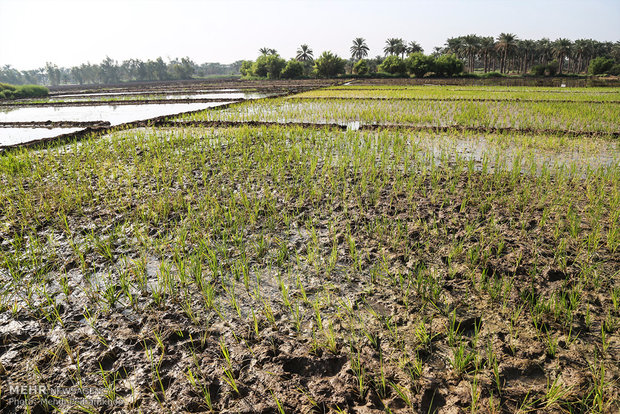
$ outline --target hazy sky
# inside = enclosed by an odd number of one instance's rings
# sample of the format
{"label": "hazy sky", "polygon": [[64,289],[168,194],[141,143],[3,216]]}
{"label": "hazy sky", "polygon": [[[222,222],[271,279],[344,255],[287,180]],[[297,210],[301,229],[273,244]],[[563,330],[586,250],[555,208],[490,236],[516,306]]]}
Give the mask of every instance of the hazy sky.
{"label": "hazy sky", "polygon": [[323,50],[331,50],[347,58],[353,37],[365,37],[372,57],[381,54],[386,38],[394,37],[418,41],[429,54],[435,46],[443,46],[447,38],[471,33],[496,36],[502,32],[516,33],[519,38],[589,38],[608,41],[620,40],[620,0],[447,0],[425,1],[313,0],[229,1],[209,0],[0,0],[0,66],[9,64],[18,69],[35,69],[49,61],[61,66],[71,66],[86,62],[99,63],[106,55],[119,61],[130,58],[150,59],[188,56],[197,63],[210,62],[230,63],[242,59],[255,59],[261,46],[274,48],[285,58],[293,57],[300,43],[309,44],[317,57]]}

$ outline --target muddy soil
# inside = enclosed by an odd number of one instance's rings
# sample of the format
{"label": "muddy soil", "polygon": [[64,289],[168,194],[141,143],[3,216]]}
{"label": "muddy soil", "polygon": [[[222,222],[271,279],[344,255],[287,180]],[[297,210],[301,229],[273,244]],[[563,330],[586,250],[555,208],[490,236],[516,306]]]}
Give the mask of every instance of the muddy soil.
{"label": "muddy soil", "polygon": [[[459,413],[479,409],[485,412],[590,412],[600,391],[607,401],[601,412],[618,412],[620,371],[620,310],[610,294],[620,290],[620,252],[601,244],[595,256],[584,260],[582,244],[570,243],[564,246],[565,260],[559,263],[553,227],[569,225],[566,211],[543,218],[544,194],[553,190],[553,180],[535,188],[537,203],[515,206],[515,198],[527,188],[527,179],[511,185],[508,176],[499,188],[488,188],[491,194],[499,195],[491,206],[468,196],[471,189],[488,187],[488,175],[465,171],[452,182],[433,182],[437,177],[423,175],[415,194],[399,192],[395,175],[381,188],[368,187],[361,196],[347,193],[364,181],[363,174],[344,169],[343,197],[286,198],[280,189],[283,185],[305,186],[290,175],[280,184],[268,176],[249,176],[198,160],[204,149],[175,147],[195,162],[195,178],[169,181],[169,197],[187,202],[172,209],[159,223],[135,221],[147,199],[160,191],[155,179],[130,184],[147,192],[135,200],[128,190],[117,195],[128,200],[129,210],[112,210],[104,203],[90,203],[67,213],[66,226],[73,236],[64,233],[61,219],[33,217],[27,233],[16,223],[2,220],[0,249],[10,258],[21,237],[45,243],[39,261],[33,261],[32,277],[43,280],[47,290],[28,293],[13,285],[9,262],[0,268],[0,277],[9,300],[3,302],[0,318],[0,411],[27,412],[20,405],[27,397],[6,391],[8,384],[44,385],[70,391],[73,398],[96,397],[102,403],[92,411],[104,413],[145,412],[302,413],[346,412],[351,413]],[[201,270],[216,295],[210,299],[207,286],[183,279],[174,254],[189,255],[196,246],[178,239],[189,211],[203,197],[219,197],[223,207],[242,189],[253,199],[275,202],[262,204],[244,230],[248,252],[231,242]],[[242,165],[260,164],[262,152],[290,144],[284,141],[270,142],[271,130],[256,128],[246,151],[226,153]],[[126,169],[149,164],[158,149],[144,147],[131,154],[102,160],[103,164],[123,162]],[[95,169],[79,180],[94,198],[111,191]],[[74,245],[109,233],[120,226],[107,254],[96,242],[76,257]],[[504,239],[501,249],[494,241],[483,251],[477,250],[486,234],[471,230],[470,226],[494,226]],[[34,413],[52,412],[47,388],[26,402]],[[586,195],[575,199],[572,208],[584,215],[578,231],[589,232]],[[54,190],[54,176],[24,181],[24,188]],[[247,254],[248,268],[238,269],[222,259],[223,272],[215,271],[219,255],[237,259]],[[553,311],[553,300],[564,300],[575,306],[569,318]],[[403,234],[386,234],[370,227],[381,217]],[[174,292],[161,290],[160,282],[169,273],[177,281]],[[204,228],[204,239],[226,240],[220,229]],[[568,295],[584,283],[589,283],[579,305]],[[592,261],[592,281],[582,281],[583,263]],[[590,193],[584,181],[572,181],[575,194]],[[487,255],[483,266],[470,266],[471,254]],[[612,219],[602,221],[601,235],[615,225]],[[458,242],[466,253],[454,255],[449,248]],[[144,281],[125,286],[120,275]],[[532,313],[533,303],[547,304],[542,313]],[[327,165],[313,165],[318,178]],[[614,191],[603,183],[600,192]],[[205,305],[213,298],[216,308]]]}

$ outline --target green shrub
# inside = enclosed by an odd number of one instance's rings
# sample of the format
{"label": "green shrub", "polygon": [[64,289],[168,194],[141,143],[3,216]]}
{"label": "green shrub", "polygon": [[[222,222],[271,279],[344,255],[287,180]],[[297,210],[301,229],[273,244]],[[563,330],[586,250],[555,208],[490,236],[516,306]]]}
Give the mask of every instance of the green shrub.
{"label": "green shrub", "polygon": [[16,91],[20,98],[32,97],[44,97],[48,95],[49,91],[46,87],[41,86],[37,85],[21,85],[23,86],[18,86]]}
{"label": "green shrub", "polygon": [[252,61],[244,60],[241,65],[240,70],[241,75],[244,76],[248,77],[253,75],[252,68],[254,62]]}
{"label": "green shrub", "polygon": [[286,63],[284,59],[280,58],[278,54],[270,54],[268,55],[262,55],[256,60],[252,66],[252,74],[255,76],[262,77],[262,78],[266,77],[270,79],[278,79]]}
{"label": "green shrub", "polygon": [[613,59],[608,58],[600,56],[596,58],[591,61],[588,70],[590,74],[595,75],[601,74],[608,73],[610,69],[615,65]]}
{"label": "green shrub", "polygon": [[4,83],[0,83],[0,91],[8,90],[13,91],[16,89],[16,86]]}
{"label": "green shrub", "polygon": [[0,83],[0,99],[16,99],[25,98],[42,97],[47,96],[49,92],[47,88],[42,86],[36,85],[26,85],[16,86],[8,84]]}
{"label": "green shrub", "polygon": [[483,78],[498,78],[505,77],[505,75],[501,73],[496,71],[491,71],[493,72],[488,72],[482,75]]}
{"label": "green shrub", "polygon": [[381,78],[390,79],[399,78],[403,76],[400,74],[392,74],[385,72],[384,72],[381,71],[374,74],[373,75],[374,78]]}
{"label": "green shrub", "polygon": [[548,66],[540,64],[532,67],[531,70],[532,74],[536,75],[537,76],[544,76],[546,71],[547,67]]}
{"label": "green shrub", "polygon": [[453,54],[449,55],[443,55],[436,59],[435,64],[435,73],[439,76],[451,77],[458,74],[462,72],[464,68],[464,63]]}
{"label": "green shrub", "polygon": [[303,63],[296,60],[289,60],[281,73],[281,77],[289,79],[302,77],[304,72],[304,67]]}
{"label": "green shrub", "polygon": [[550,76],[554,76],[557,74],[559,67],[559,63],[555,60],[551,62],[546,66],[546,75]]}
{"label": "green shrub", "polygon": [[620,64],[614,64],[608,71],[609,75],[620,76]]}
{"label": "green shrub", "polygon": [[423,77],[426,73],[430,72],[434,72],[435,60],[433,56],[427,56],[420,52],[418,52],[410,55],[405,62],[408,70],[412,74],[416,77],[419,78]]}
{"label": "green shrub", "polygon": [[379,66],[377,70],[391,74],[395,74],[402,75],[407,73],[407,68],[404,60],[399,57],[395,55],[388,56]]}
{"label": "green shrub", "polygon": [[369,68],[368,63],[365,59],[360,59],[353,67],[353,72],[358,75],[367,75],[369,72]]}
{"label": "green shrub", "polygon": [[336,55],[329,51],[327,51],[322,53],[322,54],[319,58],[315,60],[314,69],[318,77],[322,77],[327,78],[336,76],[345,72],[345,61]]}

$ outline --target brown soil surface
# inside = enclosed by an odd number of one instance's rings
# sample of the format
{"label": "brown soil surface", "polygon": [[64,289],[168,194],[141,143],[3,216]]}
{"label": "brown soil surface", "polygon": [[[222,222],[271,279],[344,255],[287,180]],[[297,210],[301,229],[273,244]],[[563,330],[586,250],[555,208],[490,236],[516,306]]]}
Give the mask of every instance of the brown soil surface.
{"label": "brown soil surface", "polygon": [[[529,185],[526,179],[487,190],[496,197],[492,205],[468,197],[469,190],[489,187],[487,175],[465,171],[452,182],[433,183],[435,177],[425,176],[414,194],[396,191],[396,177],[387,177],[384,188],[369,188],[357,199],[346,197],[284,200],[270,177],[235,175],[215,164],[196,164],[195,182],[172,180],[169,190],[194,204],[195,197],[213,197],[213,187],[252,188],[251,197],[275,197],[275,211],[260,210],[243,235],[256,243],[266,234],[266,249],[248,255],[252,278],[261,273],[260,296],[240,276],[236,289],[236,307],[218,285],[223,275],[213,274],[220,312],[204,311],[204,298],[194,290],[186,297],[172,295],[158,302],[148,289],[134,292],[134,304],[120,302],[124,287],[116,281],[106,296],[113,304],[95,319],[84,309],[102,306],[89,300],[87,287],[98,290],[98,278],[122,265],[88,249],[81,264],[75,255],[56,218],[34,223],[33,233],[43,238],[54,235],[54,255],[43,259],[49,261],[50,289],[57,292],[54,308],[63,324],[44,318],[38,309],[11,314],[10,303],[0,316],[0,374],[3,384],[33,384],[33,379],[48,386],[77,387],[78,372],[81,386],[102,389],[102,381],[113,382],[119,407],[102,407],[99,412],[210,412],[202,393],[187,379],[191,368],[208,392],[216,413],[276,413],[278,403],[286,413],[346,412],[351,413],[413,412],[468,413],[472,398],[472,371],[485,365],[477,380],[479,405],[508,414],[522,410],[550,413],[562,411],[570,402],[575,412],[588,412],[602,365],[606,397],[619,402],[620,340],[616,326],[620,313],[608,293],[619,288],[620,250],[611,251],[602,245],[594,260],[597,289],[590,285],[569,319],[553,313],[553,306],[534,317],[529,305],[564,298],[581,283],[583,251],[579,243],[566,245],[566,263],[558,264],[553,227],[566,225],[566,213],[560,211],[544,226],[540,203],[514,205],[515,198]],[[89,234],[104,234],[140,209],[144,199],[129,200],[132,211],[112,210],[96,203],[68,215],[67,222],[78,240],[85,240]],[[111,255],[133,258],[125,271],[137,275],[142,268],[150,284],[174,256],[175,240],[161,256],[143,257],[137,245],[122,234]],[[184,208],[171,211],[163,223],[138,231],[150,239],[162,237],[184,225]],[[484,237],[491,238],[484,267],[470,267],[466,254],[452,256],[447,246],[458,240],[466,252],[475,252]],[[313,250],[326,258],[335,250],[339,258],[329,273],[295,257],[310,255]],[[501,253],[492,235],[469,231],[470,223],[487,227],[489,211],[506,244]],[[402,223],[402,235],[383,234],[368,227],[379,216],[391,223]],[[249,163],[260,161],[261,150],[275,151],[255,129]],[[273,272],[283,250],[289,279],[279,287]],[[139,165],[153,155],[146,148],[115,162]],[[7,223],[0,231],[7,252],[20,229]],[[455,368],[455,349],[475,350],[478,356]],[[364,175],[346,170],[344,193],[364,180]],[[554,377],[561,386],[561,403],[551,404],[548,397]],[[281,297],[293,298],[301,304],[299,324]],[[95,195],[109,191],[93,173],[92,184],[86,187]],[[536,187],[532,199],[539,199],[553,188],[553,180]],[[585,216],[588,201],[586,196],[575,199],[572,207]],[[5,412],[18,411],[3,392],[0,408]],[[154,182],[135,182],[152,196],[158,191]],[[590,191],[582,182],[574,179],[575,195]],[[195,319],[184,311],[184,299],[194,304]],[[58,281],[66,277],[72,290],[64,295]],[[348,237],[357,241],[358,259],[347,253],[352,250]],[[46,189],[48,177],[42,183],[26,182],[28,186]],[[584,218],[578,231],[588,232],[590,223]],[[244,254],[232,246],[227,246],[232,257]],[[45,405],[37,403],[32,412],[47,412]],[[285,184],[304,186],[290,175]],[[292,222],[270,221],[286,214]],[[604,220],[603,235],[614,223]],[[231,155],[241,164],[244,152]],[[253,309],[263,309],[255,323]],[[224,379],[233,377],[237,391]],[[94,271],[85,279],[83,266]],[[601,342],[601,332],[607,332],[607,343]],[[360,387],[359,372],[364,372],[364,384]],[[612,192],[603,182],[599,191]],[[606,408],[618,412],[617,403]],[[323,325],[314,314],[323,314]],[[228,362],[223,347],[231,354]]]}

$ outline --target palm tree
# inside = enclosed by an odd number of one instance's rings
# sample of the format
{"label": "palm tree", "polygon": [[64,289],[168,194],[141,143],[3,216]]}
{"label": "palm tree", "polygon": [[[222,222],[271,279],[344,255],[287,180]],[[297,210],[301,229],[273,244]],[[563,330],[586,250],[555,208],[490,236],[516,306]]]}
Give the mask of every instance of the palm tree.
{"label": "palm tree", "polygon": [[552,49],[554,54],[558,60],[559,65],[558,69],[558,73],[562,74],[563,65],[565,58],[570,56],[572,42],[568,39],[562,38],[558,38],[553,44]]}
{"label": "palm tree", "polygon": [[463,49],[464,51],[463,38],[461,37],[454,38],[448,38],[446,42],[446,46],[443,51],[443,53],[450,54],[454,54],[458,57],[463,57]]}
{"label": "palm tree", "polygon": [[353,44],[350,49],[353,59],[359,60],[364,58],[368,56],[369,49],[364,38],[358,37],[353,40]]}
{"label": "palm tree", "polygon": [[536,43],[532,40],[527,39],[525,40],[518,41],[518,46],[519,54],[521,58],[521,73],[527,73],[528,69],[528,63],[532,61],[533,53],[534,55]]}
{"label": "palm tree", "polygon": [[551,41],[547,38],[543,38],[535,42],[536,46],[537,52],[539,56],[539,63],[546,66],[548,63],[551,56]]}
{"label": "palm tree", "polygon": [[475,66],[475,58],[480,49],[480,39],[478,36],[471,34],[472,35],[463,36],[462,38],[463,48],[465,53],[468,60],[468,66],[470,72],[474,72]]}
{"label": "palm tree", "polygon": [[423,49],[420,44],[415,41],[410,41],[406,47],[406,53],[409,54],[420,52],[423,52]]}
{"label": "palm tree", "polygon": [[406,49],[403,39],[397,38],[390,38],[386,40],[386,45],[383,50],[385,54],[396,55],[400,55],[405,53]]}
{"label": "palm tree", "polygon": [[620,41],[616,41],[611,47],[610,55],[617,61],[620,60]]}
{"label": "palm tree", "polygon": [[274,49],[273,49],[265,47],[259,49],[259,53],[262,55],[277,55],[277,51]]}
{"label": "palm tree", "polygon": [[480,40],[480,52],[484,60],[484,73],[487,73],[489,70],[489,58],[491,54],[492,54],[494,50],[495,44],[493,37],[482,37]]}
{"label": "palm tree", "polygon": [[589,53],[590,47],[590,41],[587,39],[579,39],[575,40],[573,48],[574,54],[577,59],[577,63],[576,72],[581,72],[585,69],[583,64],[586,58]]}
{"label": "palm tree", "polygon": [[516,44],[517,36],[511,33],[501,33],[498,37],[496,47],[498,50],[503,52],[503,55],[501,63],[500,68],[501,73],[505,73],[507,70],[507,58],[509,51],[515,48]]}
{"label": "palm tree", "polygon": [[307,44],[302,44],[298,50],[297,51],[296,60],[304,62],[311,62],[313,59],[313,51],[309,47]]}

